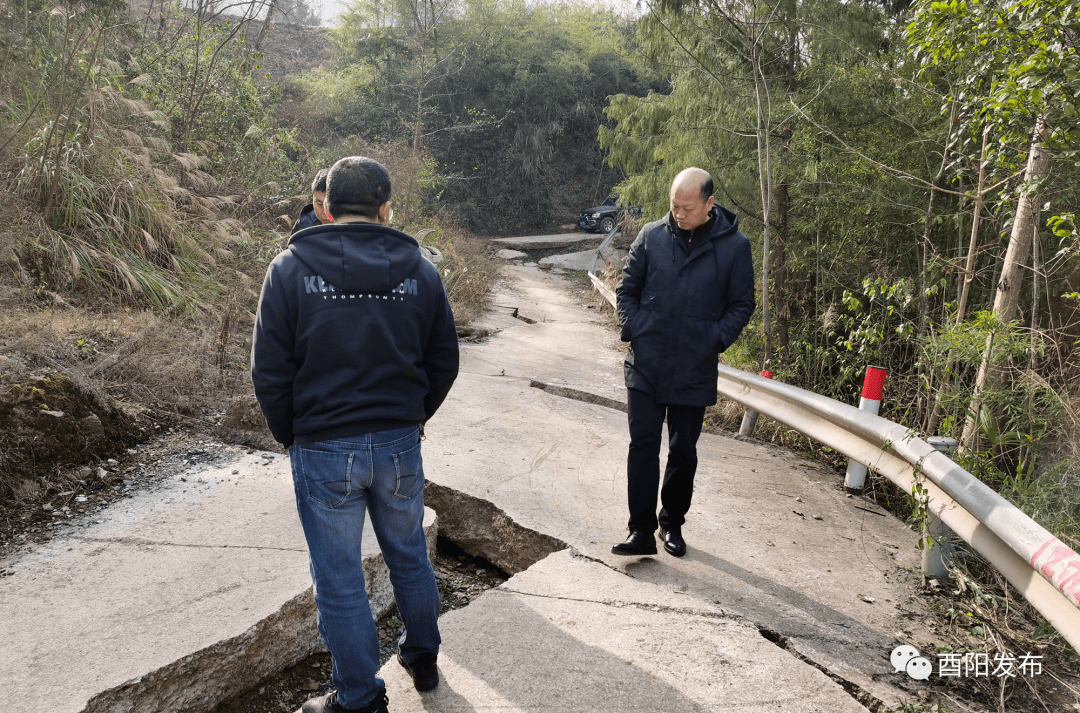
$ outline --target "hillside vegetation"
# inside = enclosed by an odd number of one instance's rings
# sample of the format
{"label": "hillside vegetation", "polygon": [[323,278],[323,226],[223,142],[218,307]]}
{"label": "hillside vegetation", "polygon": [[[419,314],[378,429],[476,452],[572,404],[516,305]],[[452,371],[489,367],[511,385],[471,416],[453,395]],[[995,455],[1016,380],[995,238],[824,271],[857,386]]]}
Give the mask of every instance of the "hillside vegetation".
{"label": "hillside vegetation", "polygon": [[1080,490],[1076,483],[1077,400],[1080,275],[1077,258],[1077,79],[1080,62],[1074,40],[1080,23],[1069,3],[918,3],[911,6],[801,2],[766,4],[662,0],[638,23],[635,38],[643,64],[666,71],[671,91],[611,97],[599,137],[609,163],[628,173],[621,193],[655,219],[666,211],[666,187],[680,167],[700,164],[718,180],[717,200],[736,209],[757,250],[760,307],[750,328],[726,358],[736,365],[775,372],[777,378],[850,403],[856,402],[865,366],[878,365],[889,372],[882,414],[922,433],[957,437],[965,465],[1076,546],[1080,531]]}
{"label": "hillside vegetation", "polygon": [[345,155],[364,154],[386,163],[394,179],[395,226],[414,234],[423,229],[446,258],[439,266],[459,324],[466,324],[482,309],[496,274],[484,247],[471,233],[513,233],[567,222],[582,206],[599,202],[625,174],[604,165],[595,134],[609,93],[643,94],[651,86],[630,56],[631,24],[600,10],[565,8],[531,12],[516,4],[356,6],[337,30],[288,24],[303,3],[274,3],[269,23],[255,19],[263,4],[219,6],[76,0],[61,3],[0,1],[0,264],[0,387],[0,416],[22,424],[0,434],[0,490],[6,537],[59,493],[69,493],[80,466],[174,422],[197,428],[210,426],[234,396],[251,394],[247,373],[252,323],[263,272],[285,242],[315,173]]}
{"label": "hillside vegetation", "polygon": [[[475,234],[511,234],[550,229],[615,191],[653,220],[666,213],[669,181],[685,165],[703,166],[717,179],[717,201],[734,209],[755,248],[760,309],[726,361],[852,404],[867,364],[889,371],[882,415],[925,435],[953,435],[960,443],[962,464],[1071,545],[1080,548],[1080,400],[1080,275],[1075,214],[1080,203],[1078,15],[1065,1],[870,3],[657,0],[636,20],[578,4],[532,6],[513,0],[358,0],[334,29],[291,27],[280,12],[266,25],[247,16],[217,14],[213,5],[148,4],[135,10],[118,0],[0,1],[0,326],[7,405],[51,411],[57,373],[89,397],[68,398],[80,419],[111,397],[122,413],[96,416],[135,438],[162,419],[200,420],[249,387],[246,374],[251,321],[265,264],[281,249],[315,172],[346,154],[367,154],[388,164],[395,182],[395,226],[412,233],[426,227],[448,260],[440,266],[460,324],[481,310],[495,272]],[[100,453],[90,441],[75,448],[30,452],[34,467],[0,479],[0,499],[31,508],[64,487],[65,469]],[[920,512],[914,497],[873,479],[876,494],[904,516]],[[774,423],[763,435],[802,448],[810,446]],[[25,436],[9,436],[10,448],[30,448]],[[990,577],[973,562],[964,577]]]}

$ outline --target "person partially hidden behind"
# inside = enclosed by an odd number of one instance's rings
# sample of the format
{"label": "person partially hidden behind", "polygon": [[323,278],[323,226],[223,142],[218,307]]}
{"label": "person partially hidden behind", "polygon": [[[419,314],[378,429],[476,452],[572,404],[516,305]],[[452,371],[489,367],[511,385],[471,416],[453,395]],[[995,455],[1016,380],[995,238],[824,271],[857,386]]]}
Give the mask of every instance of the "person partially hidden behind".
{"label": "person partially hidden behind", "polygon": [[415,238],[387,226],[392,216],[390,175],[380,163],[366,157],[346,157],[333,165],[327,179],[327,223],[298,232],[268,267],[259,303],[252,345],[252,380],[258,401],[273,437],[289,449],[298,514],[307,543],[318,614],[318,627],[333,658],[332,680],[336,690],[307,701],[297,713],[388,713],[384,681],[377,677],[380,644],[365,588],[361,546],[365,517],[369,516],[387,567],[404,632],[399,641],[398,662],[408,671],[418,692],[438,686],[437,657],[441,641],[438,625],[440,598],[422,527],[424,514],[421,429],[441,405],[458,374],[459,354],[453,315],[438,272],[421,254]]}
{"label": "person partially hidden behind", "polygon": [[[631,343],[624,367],[628,398],[629,446],[627,476],[630,534],[626,540],[613,546],[612,552],[621,555],[647,555],[657,553],[654,533],[659,525],[666,552],[680,558],[687,550],[681,529],[690,506],[697,463],[696,444],[701,431],[705,408],[717,402],[717,357],[735,341],[754,313],[754,272],[749,241],[738,229],[738,216],[714,202],[712,177],[700,168],[686,168],[675,177],[670,190],[670,211],[663,219],[645,224],[633,243],[616,292],[622,340]],[[657,518],[657,490],[660,483],[659,457],[665,416],[668,424],[668,454],[660,497],[662,508]]]}
{"label": "person partially hidden behind", "polygon": [[312,202],[303,208],[291,231],[293,235],[305,228],[330,222],[325,211],[325,206],[327,194],[327,177],[330,169],[321,169],[316,175],[311,185]]}

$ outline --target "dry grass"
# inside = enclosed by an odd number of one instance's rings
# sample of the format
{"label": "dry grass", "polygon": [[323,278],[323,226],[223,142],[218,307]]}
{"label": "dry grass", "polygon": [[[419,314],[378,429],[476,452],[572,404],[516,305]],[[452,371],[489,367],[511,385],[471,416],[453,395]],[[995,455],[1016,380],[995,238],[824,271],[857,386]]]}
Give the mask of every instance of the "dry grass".
{"label": "dry grass", "polygon": [[441,228],[425,240],[425,244],[439,248],[445,259],[439,266],[456,321],[459,326],[469,324],[486,308],[491,290],[498,275],[498,267],[488,255],[486,243],[466,233],[459,222],[443,218]]}
{"label": "dry grass", "polygon": [[[7,310],[0,320],[0,352],[29,368],[47,366],[77,373],[92,381],[115,400],[191,416],[203,409],[220,409],[222,402],[246,386],[246,356],[242,351],[249,338],[232,332],[226,318],[224,309],[207,307],[192,313],[171,314],[129,310],[93,311],[71,307],[62,311],[25,303],[19,309]],[[226,329],[223,347],[222,328]]]}
{"label": "dry grass", "polygon": [[[232,332],[221,308],[203,307],[187,313],[156,313],[146,310],[72,307],[73,299],[61,307],[50,305],[33,292],[13,287],[5,276],[0,279],[0,293],[9,296],[0,303],[0,418],[7,418],[0,436],[0,535],[8,537],[25,525],[31,513],[41,514],[41,504],[76,487],[86,476],[77,473],[78,465],[93,465],[171,425],[210,428],[214,412],[223,411],[230,397],[249,392],[246,349],[250,327]],[[106,428],[101,438],[87,439],[80,418],[97,415]]]}
{"label": "dry grass", "polygon": [[[209,428],[234,397],[251,395],[249,368],[251,336],[260,285],[268,264],[287,243],[289,227],[308,195],[282,200],[250,195],[221,195],[204,159],[192,154],[174,154],[132,131],[117,133],[131,155],[142,160],[130,175],[153,175],[154,188],[174,195],[159,205],[169,227],[125,232],[123,250],[113,253],[96,243],[118,235],[90,224],[63,231],[51,228],[35,203],[0,189],[0,417],[11,413],[28,427],[0,434],[0,535],[25,526],[26,512],[40,512],[45,499],[70,490],[82,477],[73,469],[83,463],[92,465],[159,427],[180,423],[193,428]],[[440,268],[459,325],[472,320],[484,308],[496,271],[479,242],[474,242],[451,216],[429,217],[424,210],[426,162],[403,146],[357,146],[344,142],[322,150],[327,166],[340,156],[361,153],[384,162],[394,179],[395,226],[415,234],[420,228],[435,228],[427,242],[438,246],[446,257]],[[85,413],[87,393],[117,406],[126,426],[91,446],[64,449],[79,432],[67,433],[72,413]],[[147,299],[138,279],[156,272],[182,288],[164,300]],[[0,167],[16,167],[22,159],[10,148],[0,159]],[[157,257],[168,254],[181,258],[162,267]],[[54,392],[56,385],[71,383],[87,387]],[[132,266],[142,255],[146,263],[141,275]],[[41,414],[64,411],[65,418]],[[111,278],[92,279],[105,271]]]}
{"label": "dry grass", "polygon": [[1080,695],[1080,663],[1076,654],[1036,611],[999,573],[965,546],[954,558],[950,582],[927,581],[919,595],[929,598],[930,609],[936,614],[944,644],[940,644],[938,653],[987,655],[993,671],[995,656],[1017,658],[1029,654],[1041,657],[1042,673],[1036,677],[1026,676],[1003,678],[995,676],[967,677],[963,679],[964,689],[958,690],[956,686],[941,686],[941,692],[981,703],[994,711],[1044,711],[1051,713],[1068,708]]}
{"label": "dry grass", "polygon": [[[212,264],[211,281],[197,298],[178,301],[161,311],[117,302],[109,291],[93,289],[93,284],[77,283],[61,289],[62,295],[44,290],[37,278],[18,261],[17,250],[28,236],[47,229],[43,221],[27,203],[5,194],[0,206],[0,320],[0,353],[27,365],[46,364],[84,374],[115,399],[147,404],[184,414],[220,402],[222,386],[237,381],[233,373],[246,369],[244,329],[235,329],[237,320],[243,321],[241,304],[255,306],[257,283],[274,251],[262,254],[238,221],[218,219],[217,226],[230,228],[250,239],[251,247],[219,259]],[[225,348],[220,344],[223,324],[229,328]],[[223,348],[232,355],[228,360],[221,357]]]}

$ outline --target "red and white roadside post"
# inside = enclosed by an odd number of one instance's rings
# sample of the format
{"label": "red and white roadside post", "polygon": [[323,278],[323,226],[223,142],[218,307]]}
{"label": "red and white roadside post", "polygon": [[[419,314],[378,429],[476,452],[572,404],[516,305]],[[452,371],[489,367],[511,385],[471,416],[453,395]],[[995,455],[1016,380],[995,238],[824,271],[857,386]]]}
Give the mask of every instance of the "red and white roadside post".
{"label": "red and white roadside post", "polygon": [[[866,370],[859,408],[876,416],[879,412],[886,372],[882,367],[868,366]],[[865,485],[865,481],[868,470],[866,466],[849,458],[845,480],[845,488],[850,491],[862,491]]]}
{"label": "red and white roadside post", "polygon": [[[739,431],[739,436],[747,437],[751,436],[755,428],[759,414],[757,411],[748,408],[745,413]],[[774,374],[767,370],[763,369],[760,376],[770,379],[774,379]]]}

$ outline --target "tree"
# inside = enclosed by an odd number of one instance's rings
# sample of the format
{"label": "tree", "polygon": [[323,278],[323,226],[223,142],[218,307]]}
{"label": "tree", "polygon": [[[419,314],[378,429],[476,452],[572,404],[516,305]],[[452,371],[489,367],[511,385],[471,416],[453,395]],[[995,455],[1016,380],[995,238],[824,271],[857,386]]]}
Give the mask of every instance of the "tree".
{"label": "tree", "polygon": [[462,47],[440,43],[439,30],[452,17],[453,0],[366,0],[352,6],[333,34],[339,66],[354,71],[356,99],[347,110],[357,131],[362,134],[409,138],[416,156],[422,152],[427,131],[425,127],[440,111],[446,98],[445,85],[448,77],[460,72],[469,59]]}
{"label": "tree", "polygon": [[[920,5],[907,32],[927,73],[950,72],[955,78],[957,101],[966,120],[962,128],[972,134],[984,127],[992,130],[1004,146],[1030,146],[1015,197],[1016,204],[1007,251],[1003,257],[993,307],[998,323],[1007,324],[1018,319],[1023,269],[1038,231],[1036,220],[1039,190],[1044,189],[1053,150],[1071,152],[1077,148],[1076,118],[1080,75],[1075,69],[1080,61],[1075,44],[1080,28],[1080,18],[1073,3],[1060,0],[1022,0],[1010,2],[953,0]],[[995,331],[991,331],[987,339],[960,445],[969,450],[975,441],[983,391],[1001,381],[1003,374],[993,366]]]}
{"label": "tree", "polygon": [[281,0],[281,12],[288,22],[309,26],[316,26],[321,25],[322,21],[320,15],[312,9],[307,0]]}
{"label": "tree", "polygon": [[711,171],[719,183],[719,201],[731,204],[744,218],[744,231],[752,219],[761,235],[762,359],[767,364],[775,357],[771,292],[779,292],[780,344],[786,348],[789,340],[787,325],[792,309],[788,302],[789,251],[798,247],[791,240],[799,222],[792,214],[792,184],[815,159],[794,154],[792,146],[800,142],[798,115],[786,100],[798,97],[803,76],[812,71],[815,63],[831,65],[839,54],[857,55],[859,46],[873,43],[872,21],[877,11],[860,7],[790,0],[745,3],[716,0],[661,0],[648,6],[651,12],[640,23],[639,38],[647,61],[672,75],[672,90],[666,95],[653,94],[644,99],[614,97],[607,113],[616,123],[614,130],[601,130],[600,142],[609,152],[609,160],[631,174],[625,186],[634,201],[646,202],[653,218],[666,212],[666,185],[681,167],[695,164]]}
{"label": "tree", "polygon": [[504,231],[546,225],[556,213],[567,214],[586,206],[578,201],[602,200],[620,176],[604,167],[595,139],[607,95],[616,92],[642,93],[647,85],[636,72],[629,54],[627,23],[606,12],[570,6],[527,8],[524,3],[493,3],[481,0],[456,5],[369,3],[356,6],[335,34],[343,76],[350,78],[352,90],[334,92],[347,98],[336,112],[342,129],[362,135],[407,140],[417,152],[427,151],[437,162],[443,179],[435,199],[459,212],[475,231]]}
{"label": "tree", "polygon": [[630,58],[629,25],[607,12],[577,7],[538,7],[531,11],[520,5],[497,14],[478,4],[455,27],[453,38],[466,47],[474,62],[451,80],[445,120],[447,126],[460,125],[469,115],[480,114],[493,120],[470,131],[438,134],[430,144],[434,156],[455,179],[447,183],[443,198],[463,212],[476,230],[501,231],[544,226],[555,216],[566,218],[604,199],[622,176],[603,167],[603,155],[596,143],[597,128],[605,122],[602,109],[610,93],[643,94],[649,86]]}

